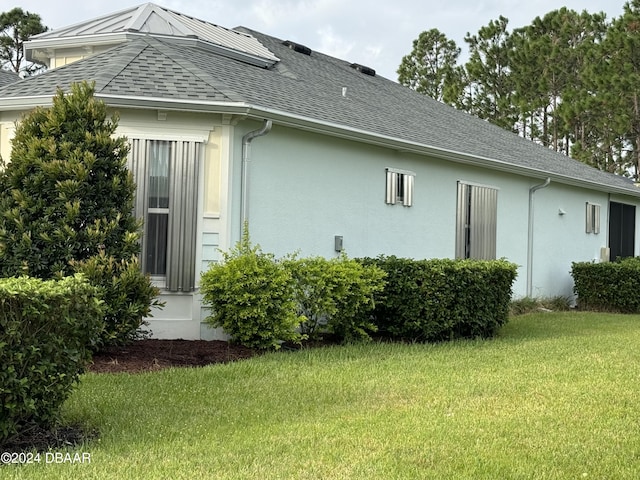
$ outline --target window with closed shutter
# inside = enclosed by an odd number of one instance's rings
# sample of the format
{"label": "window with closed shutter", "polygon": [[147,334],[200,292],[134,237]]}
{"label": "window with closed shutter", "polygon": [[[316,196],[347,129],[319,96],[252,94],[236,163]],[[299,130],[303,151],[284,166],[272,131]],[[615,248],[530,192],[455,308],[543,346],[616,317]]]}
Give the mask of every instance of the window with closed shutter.
{"label": "window with closed shutter", "polygon": [[497,202],[498,190],[495,188],[458,182],[457,193],[456,240],[456,258],[495,259],[496,255],[497,211]]}
{"label": "window with closed shutter", "polygon": [[142,269],[156,279],[164,279],[167,290],[189,292],[195,288],[195,268],[197,209],[197,182],[199,166],[202,160],[203,146],[201,142],[133,139],[128,159],[128,167],[132,171],[137,187],[135,210],[136,216],[143,219],[144,223],[141,250]]}

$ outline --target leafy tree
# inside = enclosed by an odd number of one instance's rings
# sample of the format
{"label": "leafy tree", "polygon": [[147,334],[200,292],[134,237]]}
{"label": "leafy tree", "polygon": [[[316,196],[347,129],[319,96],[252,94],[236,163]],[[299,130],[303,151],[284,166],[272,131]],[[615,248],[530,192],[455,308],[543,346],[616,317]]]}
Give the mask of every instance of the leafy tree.
{"label": "leafy tree", "polygon": [[42,33],[49,29],[41,23],[41,19],[39,15],[24,11],[20,8],[15,8],[6,12],[0,13],[0,60],[2,68],[9,68],[16,73],[25,72],[28,76],[43,68],[44,66],[26,62],[24,56],[24,42],[34,35]]}
{"label": "leafy tree", "polygon": [[132,338],[148,314],[158,292],[138,267],[140,223],[132,215],[135,187],[131,173],[126,169],[126,159],[129,148],[125,137],[116,137],[117,117],[108,118],[105,103],[94,99],[94,86],[84,82],[72,85],[70,95],[58,90],[51,108],[38,108],[26,115],[16,128],[10,162],[3,171],[0,183],[3,191],[0,200],[0,274],[5,277],[27,275],[43,279],[57,278],[78,272],[85,273],[92,283],[102,289],[103,296],[111,300],[102,343],[120,343]]}
{"label": "leafy tree", "polygon": [[460,50],[454,41],[449,39],[437,29],[422,32],[417,39],[413,41],[413,49],[410,54],[404,57],[398,70],[398,82],[439,101],[450,103],[458,97],[456,87],[459,83],[460,70],[455,67],[460,54]]}

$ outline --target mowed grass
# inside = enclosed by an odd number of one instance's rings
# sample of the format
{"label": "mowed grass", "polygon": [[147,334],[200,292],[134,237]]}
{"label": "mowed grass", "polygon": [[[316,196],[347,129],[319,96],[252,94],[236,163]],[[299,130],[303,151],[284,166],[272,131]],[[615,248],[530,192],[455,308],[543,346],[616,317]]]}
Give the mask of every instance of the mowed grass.
{"label": "mowed grass", "polygon": [[640,317],[571,312],[526,315],[512,319],[496,339],[428,345],[371,344],[272,354],[232,364],[195,369],[176,369],[146,374],[87,374],[64,408],[65,419],[98,428],[101,438],[69,451],[91,453],[91,464],[46,464],[0,467],[0,478],[57,479],[412,479],[640,479]]}

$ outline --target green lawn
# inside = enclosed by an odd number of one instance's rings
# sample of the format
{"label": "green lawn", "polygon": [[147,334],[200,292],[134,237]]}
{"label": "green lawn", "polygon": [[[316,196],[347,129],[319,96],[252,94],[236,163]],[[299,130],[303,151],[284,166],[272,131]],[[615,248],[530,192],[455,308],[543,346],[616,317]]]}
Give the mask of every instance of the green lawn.
{"label": "green lawn", "polygon": [[0,478],[67,479],[396,479],[426,478],[433,479],[635,479],[640,477],[640,316],[575,313],[549,313],[514,317],[497,339],[434,345],[375,344],[271,354],[239,363],[196,369],[177,369],[145,374],[85,375],[78,389],[64,407],[67,420],[88,424],[100,430],[100,439],[70,451],[91,453],[91,464],[46,464],[0,467]]}

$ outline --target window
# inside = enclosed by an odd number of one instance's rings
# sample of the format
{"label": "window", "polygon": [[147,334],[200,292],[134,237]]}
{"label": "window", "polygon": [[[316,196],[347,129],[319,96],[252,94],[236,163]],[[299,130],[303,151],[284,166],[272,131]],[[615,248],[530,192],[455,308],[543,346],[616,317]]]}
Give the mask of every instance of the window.
{"label": "window", "polygon": [[397,203],[400,203],[405,206],[410,207],[413,203],[413,197],[415,172],[396,169],[388,168],[386,170],[386,203],[393,205]]}
{"label": "window", "polygon": [[600,205],[588,203],[587,201],[586,206],[586,233],[600,234]]}
{"label": "window", "polygon": [[495,259],[496,255],[497,207],[497,199],[498,189],[458,182],[457,195],[456,242],[456,258]]}
{"label": "window", "polygon": [[144,220],[144,229],[142,238],[141,259],[143,271],[150,274],[154,280],[164,280],[166,288],[171,291],[192,291],[195,286],[195,265],[197,210],[197,178],[203,150],[201,143],[192,141],[174,141],[133,139],[128,160],[128,167],[133,173],[137,188],[136,192],[135,215]]}

